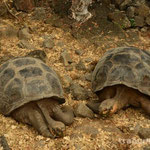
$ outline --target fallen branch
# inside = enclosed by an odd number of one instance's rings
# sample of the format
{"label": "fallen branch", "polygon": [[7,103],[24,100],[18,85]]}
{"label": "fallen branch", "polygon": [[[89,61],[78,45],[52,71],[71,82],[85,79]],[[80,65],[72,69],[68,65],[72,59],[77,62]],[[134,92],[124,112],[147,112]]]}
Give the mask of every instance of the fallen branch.
{"label": "fallen branch", "polygon": [[5,0],[3,0],[3,1],[8,12],[14,17],[18,20],[20,21],[20,19],[10,11],[10,9],[7,4]]}

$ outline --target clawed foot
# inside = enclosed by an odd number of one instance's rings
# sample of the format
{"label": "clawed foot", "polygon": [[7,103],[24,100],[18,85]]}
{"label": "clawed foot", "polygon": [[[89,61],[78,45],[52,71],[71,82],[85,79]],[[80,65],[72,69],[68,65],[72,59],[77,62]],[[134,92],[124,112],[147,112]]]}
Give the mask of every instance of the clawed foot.
{"label": "clawed foot", "polygon": [[99,114],[105,117],[115,113],[116,112],[118,107],[117,105],[118,104],[114,102],[116,101],[112,99],[108,99],[104,101],[100,104],[99,109]]}
{"label": "clawed foot", "polygon": [[49,127],[49,130],[51,134],[53,137],[54,138],[63,137],[64,135],[65,129],[65,125],[61,122],[57,122],[57,120],[54,124],[53,122],[53,125]]}
{"label": "clawed foot", "polygon": [[99,114],[99,110],[100,102],[99,100],[92,100],[94,101],[90,101],[86,104],[87,106],[88,107],[94,112],[94,113]]}
{"label": "clawed foot", "polygon": [[107,99],[101,102],[98,100],[91,101],[86,104],[93,112],[98,114],[104,117],[106,117],[110,115],[115,113],[119,109],[118,106],[118,102],[116,100],[112,99]]}
{"label": "clawed foot", "polygon": [[44,135],[42,136],[54,139],[55,137],[54,133],[53,135],[52,132],[47,129],[43,131],[42,131],[41,135]]}

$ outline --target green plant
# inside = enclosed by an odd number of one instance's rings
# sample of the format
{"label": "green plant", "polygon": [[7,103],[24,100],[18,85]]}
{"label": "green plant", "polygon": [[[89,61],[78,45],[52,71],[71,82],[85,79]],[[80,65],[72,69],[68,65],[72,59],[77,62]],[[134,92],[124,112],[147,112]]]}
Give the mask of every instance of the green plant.
{"label": "green plant", "polygon": [[135,27],[135,19],[131,18],[130,20],[129,18],[130,24],[131,22],[131,27]]}

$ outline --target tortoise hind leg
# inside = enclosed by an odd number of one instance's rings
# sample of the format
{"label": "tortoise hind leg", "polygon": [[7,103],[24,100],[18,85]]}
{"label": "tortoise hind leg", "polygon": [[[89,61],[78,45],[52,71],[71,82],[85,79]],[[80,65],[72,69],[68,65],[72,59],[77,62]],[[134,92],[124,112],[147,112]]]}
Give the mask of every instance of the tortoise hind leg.
{"label": "tortoise hind leg", "polygon": [[53,108],[53,113],[55,114],[53,114],[55,119],[62,122],[66,125],[68,125],[72,124],[74,119],[74,115],[73,110],[71,106],[62,106],[61,108],[58,106]]}
{"label": "tortoise hind leg", "polygon": [[42,113],[41,113],[39,108],[33,103],[29,103],[19,108],[13,112],[12,112],[11,116],[16,120],[20,122],[25,123],[31,125],[42,135],[46,137],[54,138],[54,137],[49,131],[43,116]]}
{"label": "tortoise hind leg", "polygon": [[141,107],[146,113],[146,114],[150,115],[150,99],[144,95],[139,98],[139,99],[141,106]]}

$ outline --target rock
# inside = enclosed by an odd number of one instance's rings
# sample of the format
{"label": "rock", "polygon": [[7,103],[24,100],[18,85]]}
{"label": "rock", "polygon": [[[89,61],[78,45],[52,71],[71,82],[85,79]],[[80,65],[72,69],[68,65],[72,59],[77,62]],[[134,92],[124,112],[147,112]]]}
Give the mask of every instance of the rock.
{"label": "rock", "polygon": [[64,75],[63,79],[63,83],[65,87],[69,87],[72,82],[72,78],[66,75]]}
{"label": "rock", "polygon": [[45,39],[43,42],[43,46],[44,48],[48,48],[52,49],[55,45],[53,40],[51,39]]}
{"label": "rock", "polygon": [[109,6],[109,7],[111,11],[115,11],[116,8],[114,4],[111,3]]}
{"label": "rock", "polygon": [[46,12],[44,7],[36,7],[33,13],[33,14],[32,18],[36,20],[42,20],[46,18]]}
{"label": "rock", "polygon": [[119,134],[123,133],[116,127],[103,127],[102,129],[105,131],[110,132],[114,132]]}
{"label": "rock", "polygon": [[46,63],[47,57],[46,53],[42,50],[34,50],[30,52],[25,56],[27,56],[37,58],[41,60]]}
{"label": "rock", "polygon": [[52,34],[42,36],[43,39],[45,40],[49,39],[53,40],[57,37],[56,36],[54,33],[50,33]]}
{"label": "rock", "polygon": [[95,65],[91,64],[89,66],[88,64],[87,71],[90,72],[94,71],[95,67]]}
{"label": "rock", "polygon": [[75,116],[80,117],[87,117],[92,119],[93,117],[94,119],[94,114],[92,110],[87,107],[84,103],[80,103],[76,105],[74,109]]}
{"label": "rock", "polygon": [[85,79],[90,82],[91,82],[92,78],[92,74],[90,73],[86,73],[85,75]]}
{"label": "rock", "polygon": [[70,74],[71,78],[74,80],[79,80],[81,76],[79,73],[73,72],[74,73]]}
{"label": "rock", "polygon": [[135,14],[135,7],[131,6],[129,8],[128,6],[126,13],[129,18],[133,18]]}
{"label": "rock", "polygon": [[132,0],[124,0],[119,6],[120,10],[123,10],[127,8],[132,2]]}
{"label": "rock", "polygon": [[134,21],[135,19],[135,26],[138,27],[143,27],[145,24],[144,17],[140,16],[135,16]]}
{"label": "rock", "polygon": [[13,37],[17,37],[18,29],[12,24],[1,21],[0,22],[0,38],[8,37],[6,38],[10,37],[9,38]]}
{"label": "rock", "polygon": [[55,22],[59,21],[60,17],[58,15],[54,14],[50,17],[45,19],[47,20],[43,21],[47,24],[51,24],[51,25],[55,24]]}
{"label": "rock", "polygon": [[50,18],[52,17],[48,18],[43,22],[46,24],[52,24],[52,19]]}
{"label": "rock", "polygon": [[114,4],[117,6],[118,6],[125,0],[114,0]]}
{"label": "rock", "polygon": [[138,134],[139,130],[140,132],[141,127],[138,123],[134,128],[134,133]]}
{"label": "rock", "polygon": [[89,94],[89,92],[78,84],[77,83],[73,83],[70,88],[72,92],[73,98],[77,100],[87,100],[89,97],[88,92]]}
{"label": "rock", "polygon": [[150,16],[149,14],[146,18],[145,22],[149,25],[150,25]]}
{"label": "rock", "polygon": [[65,51],[61,53],[60,60],[64,65],[65,66],[67,66],[73,62],[70,55],[67,51]]}
{"label": "rock", "polygon": [[147,6],[143,4],[139,5],[135,10],[135,13],[137,16],[146,17],[150,14],[150,8]]}
{"label": "rock", "polygon": [[13,0],[13,3],[17,10],[19,10],[27,12],[32,11],[35,6],[35,4],[34,0]]}
{"label": "rock", "polygon": [[25,49],[29,49],[34,50],[36,48],[26,40],[20,40],[18,44],[18,47]]}
{"label": "rock", "polygon": [[148,27],[145,26],[141,28],[141,32],[146,33],[148,31]]}
{"label": "rock", "polygon": [[150,138],[150,128],[141,128],[138,132],[139,137],[142,139],[146,139]]}
{"label": "rock", "polygon": [[76,65],[76,69],[79,70],[84,70],[82,71],[86,70],[86,68],[83,62],[80,60],[78,64]]}
{"label": "rock", "polygon": [[21,40],[27,40],[31,39],[32,36],[31,35],[29,32],[29,28],[22,28],[24,29],[19,30],[18,34],[18,38]]}
{"label": "rock", "polygon": [[87,63],[89,63],[93,61],[93,59],[89,57],[87,58],[86,58],[83,60]]}
{"label": "rock", "polygon": [[103,2],[102,0],[103,4],[105,4],[107,6],[111,5],[111,0],[103,0]]}
{"label": "rock", "polygon": [[75,49],[75,54],[80,55],[80,57],[83,53],[83,50],[81,50],[77,49],[76,51]]}
{"label": "rock", "polygon": [[64,47],[64,45],[65,45],[63,41],[59,41],[56,45],[60,47]]}
{"label": "rock", "polygon": [[134,1],[134,3],[132,5],[136,4],[135,5],[136,7],[142,5],[140,4],[144,4],[144,6],[147,2],[146,1],[148,0],[138,0]]}
{"label": "rock", "polygon": [[54,14],[50,17],[45,19],[47,20],[43,21],[47,24],[49,24],[53,26],[54,27],[59,27],[57,28],[63,27],[63,20],[60,18],[61,17],[55,14]]}
{"label": "rock", "polygon": [[54,27],[61,28],[63,26],[63,22],[59,19],[54,21],[53,20],[52,26]]}
{"label": "rock", "polygon": [[109,19],[114,22],[118,24],[124,29],[131,27],[131,24],[127,17],[125,13],[120,11],[116,11],[118,12],[109,13],[108,15],[108,19]]}

